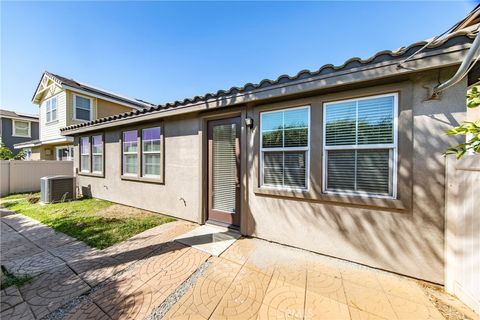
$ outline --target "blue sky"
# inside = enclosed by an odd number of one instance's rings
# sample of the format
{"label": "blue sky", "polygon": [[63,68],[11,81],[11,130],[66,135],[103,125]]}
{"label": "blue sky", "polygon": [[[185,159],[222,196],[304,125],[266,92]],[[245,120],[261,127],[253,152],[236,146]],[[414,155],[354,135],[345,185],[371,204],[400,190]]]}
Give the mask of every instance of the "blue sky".
{"label": "blue sky", "polygon": [[42,72],[46,70],[134,98],[139,98],[155,103],[162,103],[241,85],[248,82],[257,83],[265,78],[275,78],[282,74],[294,74],[303,69],[317,69],[325,63],[340,64],[352,56],[366,58],[380,50],[396,48],[440,34],[467,14],[475,5],[474,1],[435,2],[179,2],[5,2],[1,1],[1,83],[0,108],[37,114],[38,108],[30,102]]}

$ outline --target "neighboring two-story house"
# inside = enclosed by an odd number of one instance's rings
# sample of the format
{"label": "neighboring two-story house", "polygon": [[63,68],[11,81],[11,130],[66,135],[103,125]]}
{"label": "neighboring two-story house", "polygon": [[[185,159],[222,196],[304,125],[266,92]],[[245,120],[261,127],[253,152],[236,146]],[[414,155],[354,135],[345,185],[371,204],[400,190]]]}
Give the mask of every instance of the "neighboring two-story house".
{"label": "neighboring two-story house", "polygon": [[62,136],[60,132],[60,128],[109,116],[151,107],[152,105],[143,101],[122,96],[78,81],[53,74],[49,72],[44,72],[33,96],[32,102],[40,106],[40,133],[38,138],[29,141],[15,144],[15,149],[24,149],[31,150],[31,160],[73,160],[73,138]]}
{"label": "neighboring two-story house", "polygon": [[0,142],[16,154],[20,151],[18,150],[14,150],[14,145],[20,143],[34,139],[39,139],[39,119],[38,115],[34,115],[19,113],[18,112],[0,109]]}

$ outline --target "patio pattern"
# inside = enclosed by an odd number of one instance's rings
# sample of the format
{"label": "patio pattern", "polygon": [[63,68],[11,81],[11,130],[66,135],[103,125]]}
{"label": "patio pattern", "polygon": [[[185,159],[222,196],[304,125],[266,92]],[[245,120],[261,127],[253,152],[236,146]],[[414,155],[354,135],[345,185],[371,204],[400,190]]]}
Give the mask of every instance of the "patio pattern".
{"label": "patio pattern", "polygon": [[[308,252],[255,239],[240,238],[218,257],[174,241],[173,239],[193,229],[195,225],[184,222],[174,222],[151,229],[124,242],[103,250],[92,249],[80,242],[61,234],[52,233],[39,223],[27,217],[2,213],[2,263],[18,274],[35,274],[34,280],[18,289],[13,287],[1,291],[1,319],[39,319],[53,316],[58,319],[160,319],[232,319],[350,319],[354,320],[383,319],[444,319],[418,282],[407,278]],[[40,229],[45,230],[45,237],[41,238],[38,233]]]}

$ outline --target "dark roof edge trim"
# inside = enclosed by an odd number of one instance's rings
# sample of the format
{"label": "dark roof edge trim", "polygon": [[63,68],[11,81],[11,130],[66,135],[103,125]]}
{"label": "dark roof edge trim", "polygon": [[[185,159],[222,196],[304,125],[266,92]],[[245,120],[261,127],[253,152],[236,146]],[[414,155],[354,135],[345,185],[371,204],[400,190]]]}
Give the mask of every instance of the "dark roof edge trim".
{"label": "dark roof edge trim", "polygon": [[[324,65],[317,71],[313,72],[306,70],[301,71],[294,77],[286,76],[279,76],[276,81],[268,80],[262,80],[259,84],[255,85],[248,83],[241,88],[233,87],[229,91],[219,90],[216,94],[210,93],[200,97],[197,96],[193,98],[157,106],[140,111],[136,111],[98,119],[88,122],[67,127],[61,129],[62,134],[73,130],[97,125],[103,123],[115,122],[121,119],[140,117],[152,113],[159,113],[176,109],[183,109],[228,99],[235,97],[236,98],[261,92],[300,84],[338,76],[342,74],[348,74],[365,70],[378,68],[384,66],[397,64],[398,60],[418,46],[424,46],[427,42],[424,41],[415,43],[407,47],[394,51],[380,51],[368,59],[352,58],[348,60],[340,66]],[[476,36],[476,32],[472,32],[460,31],[446,37],[427,46],[430,50],[418,54],[414,59],[410,60],[409,64],[427,57],[442,54],[448,52],[463,51],[469,48],[471,43]],[[469,38],[460,44],[454,43],[449,46],[441,47],[450,40],[459,39],[462,37]],[[332,70],[332,72],[322,73],[326,69]],[[356,65],[346,69],[346,67],[350,64]],[[378,57],[387,56],[382,60]],[[380,61],[372,63],[378,58]],[[281,80],[287,77],[289,80]]]}

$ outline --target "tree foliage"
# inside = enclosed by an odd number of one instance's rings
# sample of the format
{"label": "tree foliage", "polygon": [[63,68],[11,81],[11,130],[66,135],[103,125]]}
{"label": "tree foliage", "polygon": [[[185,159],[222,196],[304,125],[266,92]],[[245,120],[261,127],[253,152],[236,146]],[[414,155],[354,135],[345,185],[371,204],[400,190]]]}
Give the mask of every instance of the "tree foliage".
{"label": "tree foliage", "polygon": [[[466,142],[457,145],[448,149],[445,153],[446,155],[451,154],[455,154],[457,159],[461,158],[466,152],[471,151],[475,153],[480,153],[480,119],[475,121],[467,121],[463,122],[460,126],[455,127],[447,131],[447,135],[461,135],[466,136]],[[478,86],[475,86],[467,92],[467,108],[476,108],[480,106],[480,92]]]}
{"label": "tree foliage", "polygon": [[25,158],[26,154],[24,151],[25,150],[22,150],[14,156],[13,152],[2,143],[0,143],[0,160],[22,160]]}

